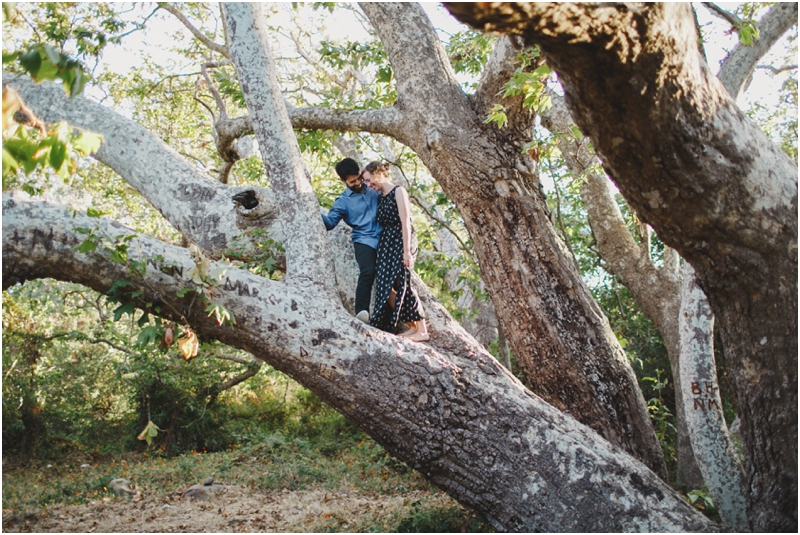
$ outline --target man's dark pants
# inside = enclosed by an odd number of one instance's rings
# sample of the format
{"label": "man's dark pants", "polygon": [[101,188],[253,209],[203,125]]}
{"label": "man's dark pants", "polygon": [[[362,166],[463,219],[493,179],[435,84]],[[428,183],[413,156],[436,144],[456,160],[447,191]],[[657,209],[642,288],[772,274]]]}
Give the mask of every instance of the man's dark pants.
{"label": "man's dark pants", "polygon": [[357,313],[363,310],[369,311],[369,308],[374,280],[376,275],[376,266],[377,250],[367,245],[359,243],[354,243],[355,256],[359,267],[359,276],[356,290],[355,301],[355,311]]}

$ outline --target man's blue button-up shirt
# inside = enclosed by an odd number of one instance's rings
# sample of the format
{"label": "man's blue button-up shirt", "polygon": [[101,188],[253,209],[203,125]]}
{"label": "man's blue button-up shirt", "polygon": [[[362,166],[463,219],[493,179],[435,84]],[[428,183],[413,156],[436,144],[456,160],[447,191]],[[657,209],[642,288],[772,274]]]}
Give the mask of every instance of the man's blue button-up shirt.
{"label": "man's blue button-up shirt", "polygon": [[327,215],[321,215],[327,230],[331,230],[343,219],[352,229],[352,242],[360,243],[377,249],[380,236],[381,228],[376,219],[379,192],[365,185],[361,193],[355,193],[348,188],[337,198]]}

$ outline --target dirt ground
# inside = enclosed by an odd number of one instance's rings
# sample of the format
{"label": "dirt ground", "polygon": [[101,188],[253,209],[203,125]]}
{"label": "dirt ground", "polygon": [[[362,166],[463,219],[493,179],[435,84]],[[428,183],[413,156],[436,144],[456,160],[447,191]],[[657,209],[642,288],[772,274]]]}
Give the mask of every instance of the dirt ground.
{"label": "dirt ground", "polygon": [[186,498],[180,493],[165,497],[150,497],[139,494],[125,498],[105,498],[78,505],[53,505],[40,512],[2,519],[3,532],[207,532],[211,533],[232,532],[316,532],[349,531],[394,531],[399,518],[408,514],[413,504],[423,498],[444,505],[453,502],[444,494],[430,495],[422,491],[413,491],[401,496],[388,497],[328,492],[321,490],[260,492],[236,486],[223,486],[205,499]]}

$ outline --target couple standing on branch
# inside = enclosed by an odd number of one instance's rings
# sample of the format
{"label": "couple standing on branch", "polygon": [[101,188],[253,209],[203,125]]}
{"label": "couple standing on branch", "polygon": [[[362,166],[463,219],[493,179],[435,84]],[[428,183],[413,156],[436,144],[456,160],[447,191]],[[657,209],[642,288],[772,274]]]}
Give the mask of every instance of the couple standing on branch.
{"label": "couple standing on branch", "polygon": [[[352,239],[359,271],[355,300],[356,318],[388,332],[395,332],[398,323],[406,323],[411,327],[399,335],[417,342],[430,340],[422,306],[411,282],[411,274],[417,251],[416,235],[411,222],[408,193],[403,187],[392,184],[388,177],[389,164],[371,162],[360,173],[358,163],[346,157],[334,167],[347,188],[337,199],[327,215],[322,216],[326,229],[331,230],[342,220],[352,228]],[[373,283],[377,278],[374,314],[370,318],[369,307]]]}

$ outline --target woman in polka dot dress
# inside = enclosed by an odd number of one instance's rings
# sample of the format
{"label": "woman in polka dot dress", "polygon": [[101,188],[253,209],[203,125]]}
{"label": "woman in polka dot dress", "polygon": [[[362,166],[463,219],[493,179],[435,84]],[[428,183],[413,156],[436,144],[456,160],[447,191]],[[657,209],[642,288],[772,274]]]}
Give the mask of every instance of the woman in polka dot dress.
{"label": "woman in polka dot dress", "polygon": [[376,218],[381,225],[382,231],[377,253],[376,273],[376,292],[374,312],[370,324],[392,333],[399,322],[409,323],[410,329],[399,335],[417,342],[422,342],[430,339],[421,303],[411,283],[411,272],[417,251],[416,237],[411,222],[408,194],[404,188],[392,184],[388,179],[389,165],[371,161],[361,173],[368,186],[380,192]]}

